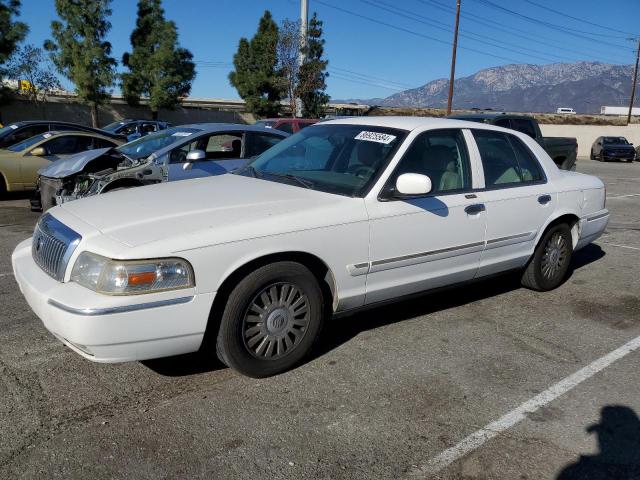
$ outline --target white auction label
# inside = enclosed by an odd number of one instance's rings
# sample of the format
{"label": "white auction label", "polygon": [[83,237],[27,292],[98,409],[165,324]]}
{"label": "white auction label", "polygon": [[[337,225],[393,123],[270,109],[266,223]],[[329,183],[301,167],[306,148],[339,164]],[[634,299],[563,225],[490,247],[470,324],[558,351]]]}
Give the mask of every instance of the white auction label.
{"label": "white auction label", "polygon": [[192,132],[176,132],[171,135],[173,136],[180,137],[184,137],[192,135]]}
{"label": "white auction label", "polygon": [[357,140],[361,140],[375,142],[384,144],[388,144],[397,138],[396,136],[384,133],[375,132],[367,131],[362,131],[354,138]]}

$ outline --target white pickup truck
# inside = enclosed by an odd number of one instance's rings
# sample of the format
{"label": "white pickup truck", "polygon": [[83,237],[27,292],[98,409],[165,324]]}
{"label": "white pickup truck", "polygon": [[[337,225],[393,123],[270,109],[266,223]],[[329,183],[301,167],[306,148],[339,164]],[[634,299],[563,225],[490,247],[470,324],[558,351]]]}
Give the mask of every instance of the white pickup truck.
{"label": "white pickup truck", "polygon": [[596,177],[559,170],[543,148],[527,135],[490,125],[447,119],[380,117],[343,119],[316,124],[279,143],[233,174],[142,187],[85,199],[52,208],[37,225],[33,237],[17,245],[12,258],[15,277],[30,306],[54,335],[82,356],[97,362],[124,362],[174,355],[210,348],[224,363],[254,378],[277,374],[295,365],[311,350],[326,316],[352,311],[419,292],[475,280],[508,270],[521,269],[523,286],[539,290],[550,290],[564,282],[573,252],[599,237],[609,220],[603,183]]}

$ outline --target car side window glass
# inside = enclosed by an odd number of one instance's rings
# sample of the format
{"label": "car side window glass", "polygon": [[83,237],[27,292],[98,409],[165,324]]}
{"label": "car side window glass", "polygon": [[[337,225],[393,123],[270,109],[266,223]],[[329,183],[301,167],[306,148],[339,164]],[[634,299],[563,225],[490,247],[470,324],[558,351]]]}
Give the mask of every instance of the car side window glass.
{"label": "car side window glass", "polygon": [[76,137],[67,135],[54,138],[46,142],[42,145],[45,149],[47,155],[54,155],[69,154],[76,153]]}
{"label": "car side window glass", "polygon": [[127,136],[136,133],[138,125],[134,123],[133,124],[129,124],[124,126],[117,130],[116,134]]}
{"label": "car side window glass", "polygon": [[509,119],[500,119],[495,122],[495,125],[501,127],[505,128],[509,128],[509,129],[513,128],[511,124],[511,120]]}
{"label": "car side window glass", "polygon": [[99,138],[95,138],[94,141],[94,148],[97,149],[108,148],[117,146],[117,144],[108,140]]}
{"label": "car side window glass", "polygon": [[312,125],[312,123],[300,122],[298,122],[299,131],[300,130],[301,130],[311,125]]}
{"label": "car side window glass", "polygon": [[36,125],[28,126],[18,130],[13,136],[12,143],[16,143],[18,142],[49,131],[49,124],[44,124],[42,125]]}
{"label": "car side window glass", "polygon": [[525,119],[512,119],[512,128],[515,130],[525,134],[533,138],[536,138],[536,132],[532,121]]}
{"label": "car side window glass", "polygon": [[271,147],[279,142],[283,138],[273,135],[261,134],[257,133],[253,133],[249,135],[245,149],[245,157],[250,158],[259,155]]}
{"label": "car side window glass", "polygon": [[233,159],[237,159],[241,157],[242,149],[242,134],[215,134],[203,139],[207,142],[201,142],[205,145],[201,148],[205,153],[206,159],[210,160]]}
{"label": "car side window glass", "polygon": [[391,179],[393,185],[400,174],[409,173],[416,173],[428,176],[432,183],[432,193],[442,193],[467,190],[471,188],[471,174],[469,158],[462,130],[456,129],[430,131],[420,134],[413,142],[401,160]]}
{"label": "car side window glass", "polygon": [[518,155],[509,139],[510,135],[499,132],[487,130],[473,130],[473,134],[480,153],[484,172],[486,188],[501,187],[512,185],[517,186],[522,183],[532,181],[532,171],[527,173],[522,170],[518,161]]}
{"label": "car side window glass", "polygon": [[293,132],[293,124],[291,123],[284,123],[276,127],[279,130],[288,133],[292,134]]}
{"label": "car side window glass", "polygon": [[519,165],[521,176],[525,182],[537,182],[544,179],[541,168],[537,160],[534,155],[526,145],[518,138],[510,134],[508,137],[512,147],[515,152],[517,161]]}
{"label": "car side window glass", "polygon": [[157,124],[148,123],[144,123],[141,128],[141,132],[143,135],[146,134],[154,132],[158,130],[158,128]]}

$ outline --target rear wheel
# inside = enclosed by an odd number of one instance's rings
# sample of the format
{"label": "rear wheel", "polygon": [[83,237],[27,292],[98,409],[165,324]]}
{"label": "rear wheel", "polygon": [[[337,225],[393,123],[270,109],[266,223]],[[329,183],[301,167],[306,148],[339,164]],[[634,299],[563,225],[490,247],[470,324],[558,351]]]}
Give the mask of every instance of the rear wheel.
{"label": "rear wheel", "polygon": [[223,313],[216,344],[216,351],[221,361],[243,374],[257,378],[278,374],[293,367],[308,354],[319,335],[323,322],[324,308],[322,291],[315,277],[308,268],[296,262],[277,262],[260,268],[246,276],[231,292]]}
{"label": "rear wheel", "polygon": [[525,287],[540,291],[548,291],[556,288],[564,282],[570,263],[573,250],[571,231],[569,226],[565,223],[553,226],[544,234],[523,274],[521,282]]}

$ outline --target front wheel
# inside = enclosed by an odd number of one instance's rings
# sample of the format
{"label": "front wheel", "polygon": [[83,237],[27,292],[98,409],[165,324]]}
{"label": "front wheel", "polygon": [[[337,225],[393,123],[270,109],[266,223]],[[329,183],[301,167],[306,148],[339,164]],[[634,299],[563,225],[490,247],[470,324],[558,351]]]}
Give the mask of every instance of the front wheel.
{"label": "front wheel", "polygon": [[238,283],[229,296],[222,318],[216,344],[217,353],[221,361],[243,374],[255,378],[262,378],[283,372],[293,367],[308,354],[319,335],[323,323],[324,307],[322,291],[315,277],[307,267],[295,262],[276,262],[255,270]]}
{"label": "front wheel", "polygon": [[551,228],[544,234],[523,274],[521,281],[523,286],[538,291],[548,291],[556,288],[564,282],[570,263],[573,250],[572,239],[570,227],[566,224],[560,224]]}
{"label": "front wheel", "polygon": [[596,158],[594,154],[593,149],[592,149],[590,153],[590,159],[593,160]]}

